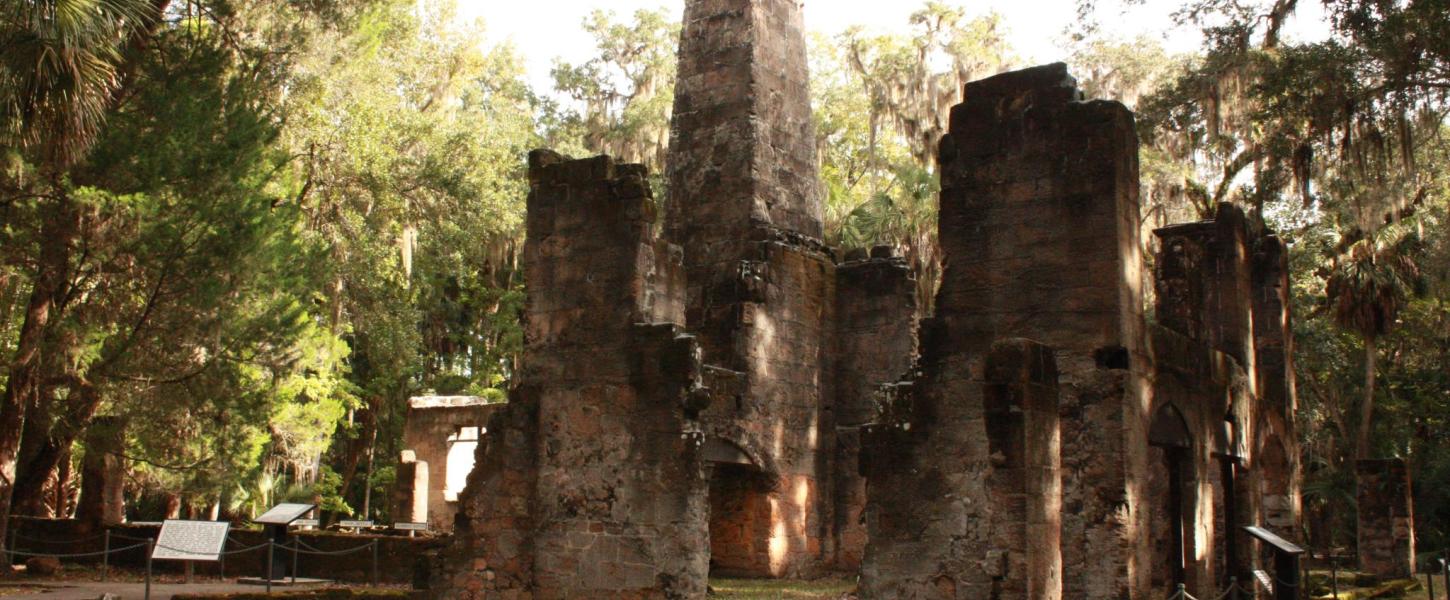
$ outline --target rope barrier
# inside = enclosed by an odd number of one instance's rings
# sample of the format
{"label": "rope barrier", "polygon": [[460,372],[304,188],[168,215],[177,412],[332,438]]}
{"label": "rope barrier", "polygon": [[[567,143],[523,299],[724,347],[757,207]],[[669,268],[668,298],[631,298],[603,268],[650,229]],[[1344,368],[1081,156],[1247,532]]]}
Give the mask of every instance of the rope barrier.
{"label": "rope barrier", "polygon": [[1232,600],[1238,598],[1238,594],[1245,592],[1238,583],[1237,577],[1231,577],[1229,585],[1223,592],[1216,596],[1214,600],[1223,600],[1227,599]]}
{"label": "rope barrier", "polygon": [[1186,591],[1186,584],[1178,584],[1176,593],[1170,596],[1168,600],[1199,600]]}
{"label": "rope barrier", "polygon": [[341,555],[354,553],[371,548],[377,541],[371,541],[360,546],[354,548],[342,550],[328,551],[323,550],[301,541],[301,538],[294,538],[299,545],[308,548],[308,550],[296,550],[302,554],[315,555]]}
{"label": "rope barrier", "polygon": [[224,551],[219,554],[223,555],[234,555],[253,551],[267,546],[270,542],[263,542],[263,543],[252,546],[230,551]]}
{"label": "rope barrier", "polygon": [[111,532],[111,539],[117,539],[135,541],[139,541],[144,542],[150,540],[154,538],[137,537]]}
{"label": "rope barrier", "polygon": [[[219,552],[218,555],[233,555],[258,549],[266,546],[269,542],[265,542],[254,546],[248,547],[236,550]],[[197,554],[194,550],[171,547],[163,544],[157,543],[156,548],[164,549],[187,554]]]}
{"label": "rope barrier", "polygon": [[77,558],[106,555],[107,554],[125,551],[148,545],[143,543],[124,547],[92,552],[78,553],[50,553],[32,552],[13,550],[6,553],[15,556],[66,558]]}

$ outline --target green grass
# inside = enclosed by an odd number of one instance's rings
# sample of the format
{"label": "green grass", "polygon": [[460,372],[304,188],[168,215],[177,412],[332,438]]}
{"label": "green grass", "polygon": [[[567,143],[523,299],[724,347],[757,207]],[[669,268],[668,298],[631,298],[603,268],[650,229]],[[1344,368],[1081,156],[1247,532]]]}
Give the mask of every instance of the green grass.
{"label": "green grass", "polygon": [[836,600],[855,589],[855,581],[846,579],[823,579],[810,581],[788,580],[767,580],[712,578],[709,583],[713,592],[712,598],[735,600]]}

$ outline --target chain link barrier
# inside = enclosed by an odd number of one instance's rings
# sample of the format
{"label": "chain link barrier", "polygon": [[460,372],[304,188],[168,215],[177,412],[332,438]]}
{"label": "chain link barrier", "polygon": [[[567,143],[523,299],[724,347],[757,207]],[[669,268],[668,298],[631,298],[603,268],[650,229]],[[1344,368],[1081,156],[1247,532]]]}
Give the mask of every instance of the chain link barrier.
{"label": "chain link barrier", "polygon": [[[72,540],[46,540],[26,538],[31,541],[55,544],[78,544],[95,540],[104,540],[105,548],[98,551],[61,553],[57,552],[40,552],[0,548],[0,559],[11,561],[16,557],[47,557],[57,559],[91,558],[99,556],[104,558],[102,581],[106,581],[109,573],[109,558],[111,554],[133,551],[142,548],[146,548],[145,598],[149,600],[153,572],[152,555],[157,548],[185,554],[192,553],[190,549],[177,548],[157,543],[154,538],[142,538],[105,531],[101,534]],[[265,577],[267,594],[271,594],[273,557],[278,548],[292,551],[292,580],[296,583],[299,555],[332,556],[348,555],[370,550],[372,554],[371,585],[377,586],[379,580],[378,561],[380,540],[374,539],[355,547],[338,550],[324,550],[303,541],[300,536],[293,537],[291,545],[277,543],[270,539],[258,544],[230,550],[224,549],[227,543],[242,544],[240,540],[228,535],[224,541],[222,550],[218,553],[223,570],[226,557],[266,549]],[[116,547],[110,547],[112,539],[133,541],[138,543]],[[14,536],[18,540],[25,536]]]}

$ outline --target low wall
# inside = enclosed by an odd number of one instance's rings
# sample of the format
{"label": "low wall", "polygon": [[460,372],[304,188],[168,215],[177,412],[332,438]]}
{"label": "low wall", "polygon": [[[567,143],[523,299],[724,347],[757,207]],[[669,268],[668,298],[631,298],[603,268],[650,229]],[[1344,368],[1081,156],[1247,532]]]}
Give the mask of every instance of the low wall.
{"label": "low wall", "polygon": [[[378,575],[380,583],[404,584],[413,582],[416,563],[425,553],[446,544],[446,537],[408,537],[404,534],[390,535],[350,534],[322,531],[292,532],[300,539],[305,550],[310,546],[324,552],[337,552],[360,547],[377,539]],[[17,535],[11,548],[19,552],[66,554],[95,553],[103,550],[105,543],[104,529],[89,527],[79,521],[16,517],[12,519],[10,531]],[[372,579],[372,549],[363,549],[356,552],[344,554],[299,554],[297,562],[300,576],[330,579],[346,583],[367,583]],[[195,573],[204,576],[257,576],[262,573],[267,549],[263,547],[252,551],[226,556],[223,563],[196,563]],[[125,524],[111,527],[111,548],[129,546],[157,535],[160,527]],[[226,548],[229,552],[261,544],[266,540],[261,530],[232,529]],[[146,560],[144,547],[111,554],[110,565],[136,569],[145,567]],[[184,571],[184,563],[176,561],[155,561],[152,569],[157,572],[178,573]],[[63,563],[96,565],[101,562],[100,556],[62,558]],[[291,559],[290,546],[274,550]],[[14,562],[22,563],[25,557],[17,557]]]}

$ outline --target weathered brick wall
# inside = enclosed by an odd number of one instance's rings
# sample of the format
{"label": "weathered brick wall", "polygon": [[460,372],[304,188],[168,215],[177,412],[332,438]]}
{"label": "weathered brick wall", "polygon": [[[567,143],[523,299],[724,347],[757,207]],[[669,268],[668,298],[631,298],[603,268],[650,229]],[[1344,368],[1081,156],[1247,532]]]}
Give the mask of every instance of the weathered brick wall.
{"label": "weathered brick wall", "polygon": [[[1232,357],[1169,328],[1156,325],[1150,328],[1151,351],[1154,357],[1152,425],[1168,414],[1178,415],[1188,437],[1178,466],[1182,489],[1177,497],[1169,490],[1169,460],[1165,440],[1155,438],[1156,430],[1150,428],[1148,474],[1143,509],[1150,515],[1146,534],[1152,541],[1151,563],[1147,566],[1153,597],[1171,596],[1178,582],[1171,564],[1180,555],[1189,592],[1196,595],[1215,595],[1221,592],[1230,574],[1246,576],[1252,548],[1249,538],[1238,531],[1241,526],[1259,522],[1253,516],[1256,492],[1244,479],[1240,468],[1235,482],[1225,482],[1224,460],[1239,460],[1246,455],[1243,445],[1225,437],[1242,429],[1245,417],[1236,416],[1234,406],[1251,406],[1247,374]],[[1183,533],[1183,553],[1177,556],[1171,531],[1177,525]],[[1229,542],[1237,545],[1238,569],[1226,564]],[[1170,503],[1179,497],[1180,523],[1172,523]],[[1232,430],[1225,431],[1226,419],[1235,423]],[[1231,529],[1228,520],[1237,521]]]}
{"label": "weathered brick wall", "polygon": [[1294,349],[1287,244],[1278,236],[1270,234],[1257,238],[1253,258],[1254,334],[1261,427],[1256,453],[1264,484],[1263,491],[1264,522],[1277,531],[1299,531],[1302,511],[1301,472],[1296,422],[1297,400],[1293,356]]}
{"label": "weathered brick wall", "polygon": [[769,540],[754,540],[753,546],[768,548],[765,576],[796,576],[812,574],[824,566],[831,505],[829,455],[834,447],[834,429],[826,403],[832,393],[828,367],[834,293],[834,266],[823,250],[788,239],[758,243],[751,259],[740,262],[740,273],[724,354],[704,353],[707,361],[742,373],[738,393],[733,402],[715,402],[701,415],[706,435],[726,441],[745,450],[774,481],[768,490],[770,511]]}
{"label": "weathered brick wall", "polygon": [[[1009,576],[990,557],[944,558],[932,547],[959,539],[989,539],[992,523],[979,505],[962,506],[960,498],[987,498],[979,478],[991,455],[980,422],[980,362],[996,340],[1023,336],[1054,348],[1060,381],[1062,514],[1061,593],[1070,598],[1140,598],[1146,589],[1144,517],[1131,500],[1140,497],[1146,464],[1147,360],[1144,347],[1138,223],[1137,145],[1131,113],[1115,102],[1083,102],[1064,65],[1058,64],[999,75],[967,85],[964,103],[953,108],[950,132],[942,142],[940,236],[946,266],[938,295],[936,317],[922,326],[922,373],[916,380],[909,411],[911,427],[937,422],[929,433],[880,434],[863,444],[870,473],[868,508],[870,539],[862,577],[871,598],[915,593],[924,597],[987,598],[992,577]],[[917,477],[883,472],[874,466],[909,459],[899,471],[919,471]],[[939,587],[931,588],[913,556],[925,556]],[[1020,551],[1021,547],[998,539],[996,552]],[[931,444],[890,439],[926,435]],[[1052,581],[1044,574],[1028,573],[1026,580]],[[897,442],[909,445],[909,451],[889,448]]]}
{"label": "weathered brick wall", "polygon": [[574,161],[541,150],[530,156],[530,192],[524,266],[531,277],[519,384],[508,407],[491,421],[488,442],[464,496],[455,540],[433,580],[435,598],[537,597],[677,598],[702,596],[706,574],[706,489],[699,458],[700,436],[694,419],[701,373],[697,344],[672,323],[653,324],[680,305],[659,292],[675,288],[678,252],[653,237],[654,209],[643,166],[615,164],[608,156]]}
{"label": "weathered brick wall", "polygon": [[1004,74],[967,85],[964,103],[953,108],[950,132],[942,144],[941,240],[947,261],[937,305],[946,335],[969,349],[982,348],[994,337],[1021,336],[1055,347],[1062,380],[1063,528],[1064,595],[1085,598],[1138,598],[1144,591],[1146,539],[1141,535],[1144,517],[1131,500],[1141,495],[1146,443],[1143,418],[1147,410],[1139,224],[1137,144],[1131,112],[1115,102],[1084,102],[1062,64]]}
{"label": "weathered brick wall", "polygon": [[706,363],[741,373],[741,391],[734,402],[716,403],[704,415],[706,434],[744,449],[774,481],[769,490],[770,538],[749,540],[752,547],[766,547],[767,575],[798,575],[812,573],[825,564],[829,547],[823,543],[831,523],[831,457],[835,430],[828,412],[832,395],[829,360],[834,306],[834,259],[819,241],[822,232],[814,134],[808,92],[806,51],[799,3],[793,0],[710,0],[685,4],[669,161],[670,196],[666,219],[668,237],[683,246],[687,295],[685,324],[699,337]]}
{"label": "weathered brick wall", "polygon": [[[1161,251],[1156,262],[1157,315],[1159,324],[1185,338],[1183,344],[1202,346],[1194,352],[1222,353],[1235,374],[1232,403],[1225,407],[1205,378],[1191,380],[1200,398],[1185,400],[1206,415],[1199,427],[1212,428],[1215,410],[1233,423],[1232,453],[1235,462],[1232,506],[1218,506],[1220,513],[1232,509],[1236,525],[1259,524],[1290,538],[1296,535],[1299,510],[1299,461],[1293,414],[1297,404],[1293,380],[1292,337],[1286,245],[1277,236],[1251,224],[1239,208],[1221,204],[1213,220],[1172,226],[1155,231]],[[1235,527],[1224,526],[1210,535],[1221,544],[1231,544],[1236,565],[1225,565],[1218,571],[1243,577],[1263,554]],[[1154,347],[1160,375],[1171,368],[1184,368],[1183,361],[1202,361]],[[1159,381],[1155,394],[1161,401],[1171,382]],[[1207,428],[1196,436],[1213,435]]]}
{"label": "weathered brick wall", "polygon": [[1357,545],[1360,570],[1385,578],[1400,578],[1412,576],[1415,565],[1415,543],[1412,486],[1407,466],[1402,459],[1370,459],[1357,461],[1356,470],[1358,481],[1357,504]]}
{"label": "weathered brick wall", "polygon": [[896,379],[909,370],[914,361],[916,342],[916,280],[905,260],[895,257],[891,247],[877,247],[867,256],[848,257],[836,270],[837,288],[834,357],[836,399],[832,411],[835,426],[836,446],[833,458],[834,496],[833,523],[830,538],[835,569],[852,573],[859,569],[867,539],[864,515],[866,500],[866,481],[860,474],[859,462],[860,442],[859,428],[875,418],[876,392],[882,384]]}
{"label": "weathered brick wall", "polygon": [[686,2],[679,58],[668,172],[671,205],[665,219],[672,238],[682,241],[692,273],[697,266],[728,262],[740,257],[735,243],[754,226],[765,225],[819,239],[822,235],[820,194],[816,170],[815,136],[809,101],[806,50],[800,4],[795,0],[711,0]]}
{"label": "weathered brick wall", "polygon": [[396,466],[390,513],[394,520],[400,522],[427,522],[429,514],[428,505],[428,489],[430,485],[430,466],[428,462],[419,460],[412,450],[403,450]]}
{"label": "weathered brick wall", "polygon": [[1006,339],[983,353],[937,353],[925,348],[916,380],[886,386],[879,420],[863,429],[862,471],[869,480],[866,518],[870,534],[861,573],[861,595],[865,598],[1020,598],[1053,599],[1062,597],[1060,540],[1061,490],[1058,375],[1052,349],[1028,340]]}

